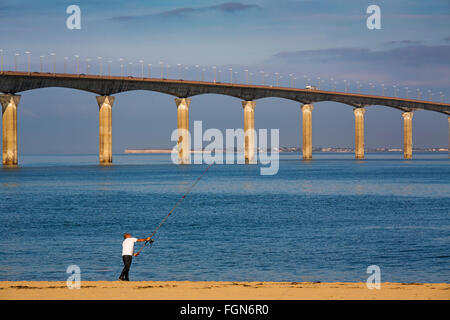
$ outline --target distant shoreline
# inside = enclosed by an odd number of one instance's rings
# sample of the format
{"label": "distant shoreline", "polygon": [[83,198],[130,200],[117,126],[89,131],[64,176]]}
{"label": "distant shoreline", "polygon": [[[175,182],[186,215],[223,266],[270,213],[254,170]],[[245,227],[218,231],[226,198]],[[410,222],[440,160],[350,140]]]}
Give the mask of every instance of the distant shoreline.
{"label": "distant shoreline", "polygon": [[[125,149],[123,154],[168,154],[172,153],[172,149]],[[355,149],[349,148],[317,148],[312,150],[313,153],[353,153]],[[404,151],[399,148],[391,148],[381,149],[383,148],[371,149],[370,148],[365,150],[365,152],[372,153],[400,153]],[[440,152],[448,152],[448,149],[444,148],[417,148],[412,150],[417,153],[423,152],[431,153]],[[277,151],[280,153],[298,153],[302,151],[299,149],[287,148],[283,148]],[[232,151],[220,150],[217,151],[225,153],[242,153],[243,150]],[[210,153],[210,151],[200,150],[191,150],[191,153]],[[271,152],[270,148],[267,152]]]}

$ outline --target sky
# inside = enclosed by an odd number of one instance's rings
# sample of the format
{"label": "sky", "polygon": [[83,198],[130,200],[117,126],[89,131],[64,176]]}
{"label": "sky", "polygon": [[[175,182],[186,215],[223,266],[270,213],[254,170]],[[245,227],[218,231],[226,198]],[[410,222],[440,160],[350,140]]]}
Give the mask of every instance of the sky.
{"label": "sky", "polygon": [[[80,55],[80,72],[100,73],[100,59],[104,74],[111,59],[111,73],[120,75],[120,58],[124,59],[124,72],[140,75],[140,59],[151,65],[152,76],[160,76],[159,61],[163,62],[171,78],[178,78],[178,64],[182,65],[184,78],[199,79],[199,69],[205,69],[204,80],[213,80],[213,66],[221,70],[221,81],[229,81],[229,68],[233,68],[233,79],[244,83],[245,69],[252,73],[251,83],[261,84],[261,70],[266,74],[265,83],[275,82],[275,71],[280,75],[280,86],[292,85],[290,74],[297,78],[295,85],[302,88],[308,82],[329,90],[335,81],[337,90],[344,90],[344,79],[349,85],[349,90],[355,92],[359,81],[361,92],[381,94],[383,83],[386,95],[394,96],[394,84],[400,96],[405,96],[407,86],[409,97],[416,97],[419,88],[422,98],[450,102],[450,0],[417,1],[409,0],[384,1],[340,0],[280,0],[276,1],[254,0],[230,2],[224,1],[144,1],[134,0],[42,1],[0,0],[0,47],[3,51],[3,69],[27,70],[29,56],[32,71],[39,71],[41,55],[45,72],[53,68],[51,53],[55,53],[56,68],[59,73],[64,71],[64,57],[68,57],[67,72],[76,72],[74,55]],[[48,88],[23,92],[18,109],[19,154],[94,154],[98,152],[98,107],[94,94],[65,88]],[[172,148],[171,133],[176,127],[176,108],[173,96],[152,92],[136,91],[117,94],[113,109],[113,153],[122,153],[125,148]],[[313,147],[354,147],[354,120],[352,106],[331,102],[316,103],[313,113]],[[280,146],[301,146],[301,115],[299,102],[280,99],[267,98],[256,101],[255,128],[280,129]],[[193,96],[190,109],[190,122],[203,120],[203,128],[243,128],[243,110],[239,99],[218,95]],[[365,114],[365,147],[403,147],[403,137],[401,111],[383,106],[369,106]],[[413,117],[413,141],[415,147],[448,147],[449,124],[445,114],[418,110]],[[69,30],[65,24],[69,16],[65,11],[69,5],[78,5],[81,10],[81,29]],[[379,5],[381,12],[381,29],[369,30],[365,22],[370,15],[366,11],[369,5]],[[88,71],[85,59],[91,59]]]}

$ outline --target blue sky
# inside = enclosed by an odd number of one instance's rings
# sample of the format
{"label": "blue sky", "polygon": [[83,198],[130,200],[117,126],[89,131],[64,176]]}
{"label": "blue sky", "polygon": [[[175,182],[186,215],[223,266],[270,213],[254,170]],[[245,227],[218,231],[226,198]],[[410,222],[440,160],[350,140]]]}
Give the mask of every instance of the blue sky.
{"label": "blue sky", "polygon": [[[31,51],[32,69],[39,71],[39,55],[44,55],[44,68],[50,69],[49,52],[56,53],[58,70],[63,72],[63,57],[69,57],[68,69],[73,71],[75,53],[81,56],[81,70],[85,70],[85,58],[92,58],[90,72],[98,72],[98,56],[113,60],[112,73],[120,72],[119,58],[132,63],[137,74],[139,59],[157,66],[159,60],[172,65],[172,77],[176,76],[174,65],[190,66],[188,76],[195,79],[194,65],[198,64],[207,70],[204,77],[211,78],[213,64],[226,71],[229,67],[238,72],[235,76],[242,81],[246,67],[254,73],[253,82],[260,83],[259,70],[272,75],[277,71],[283,76],[281,83],[288,86],[288,73],[296,74],[298,86],[303,86],[304,75],[315,82],[319,76],[325,88],[330,86],[330,78],[336,79],[338,88],[343,89],[345,78],[354,90],[357,80],[361,82],[363,91],[368,91],[371,82],[380,93],[382,83],[386,86],[388,96],[393,94],[393,84],[400,88],[400,95],[404,95],[404,87],[410,88],[410,96],[414,96],[418,87],[427,98],[431,89],[435,101],[443,91],[447,102],[450,96],[450,2],[446,0],[422,1],[403,0],[389,1],[330,0],[278,1],[120,1],[8,1],[0,0],[0,48],[4,50],[5,68],[12,69],[14,65],[14,54],[19,53],[19,69],[26,69],[26,51]],[[98,109],[93,94],[58,88],[47,88],[23,93],[19,109],[19,152],[24,153],[96,153],[98,149]],[[173,97],[152,92],[130,92],[117,95],[113,113],[113,152],[120,153],[127,147],[171,148],[170,134],[176,125],[176,110]],[[351,106],[325,102],[316,104],[313,115],[313,146],[353,146],[353,116]],[[255,124],[257,128],[280,128],[280,145],[300,146],[301,118],[299,105],[295,102],[277,99],[263,99],[256,103]],[[213,95],[192,98],[190,120],[203,120],[205,128],[240,128],[243,124],[242,106],[237,99]],[[366,147],[384,146],[397,147],[402,146],[402,120],[400,111],[377,106],[366,109]],[[448,146],[448,121],[444,114],[419,111],[414,114],[413,126],[414,146]],[[67,30],[66,25],[66,7],[75,3],[81,7],[81,30]],[[371,3],[381,7],[381,30],[369,30],[366,26],[366,9]],[[223,71],[223,81],[230,76]]]}

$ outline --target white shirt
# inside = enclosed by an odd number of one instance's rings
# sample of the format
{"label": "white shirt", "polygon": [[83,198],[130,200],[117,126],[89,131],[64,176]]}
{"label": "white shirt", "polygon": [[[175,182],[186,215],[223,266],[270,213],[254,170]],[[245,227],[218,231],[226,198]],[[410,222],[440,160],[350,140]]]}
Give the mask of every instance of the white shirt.
{"label": "white shirt", "polygon": [[122,244],[122,256],[127,255],[133,255],[134,247],[134,243],[139,239],[131,237],[125,239]]}

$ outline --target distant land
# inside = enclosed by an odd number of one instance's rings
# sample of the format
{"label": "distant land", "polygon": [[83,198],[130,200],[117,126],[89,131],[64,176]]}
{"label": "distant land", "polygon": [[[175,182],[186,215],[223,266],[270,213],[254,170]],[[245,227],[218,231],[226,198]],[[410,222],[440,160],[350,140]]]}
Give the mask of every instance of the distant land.
{"label": "distant land", "polygon": [[[173,149],[127,149],[123,150],[125,154],[158,154],[171,153]],[[354,152],[354,148],[350,147],[317,147],[313,148],[313,152],[349,153]],[[403,148],[391,148],[382,147],[378,148],[366,148],[365,151],[368,152],[378,152],[382,153],[389,152],[403,152]],[[413,148],[413,152],[448,152],[449,148],[431,147],[429,148]],[[277,150],[281,153],[297,152],[301,152],[301,148],[295,147],[281,147]],[[218,152],[243,152],[243,150],[220,150],[219,148]],[[208,153],[211,151],[192,150],[191,153],[199,153],[201,152]],[[266,151],[271,151],[271,148]]]}

